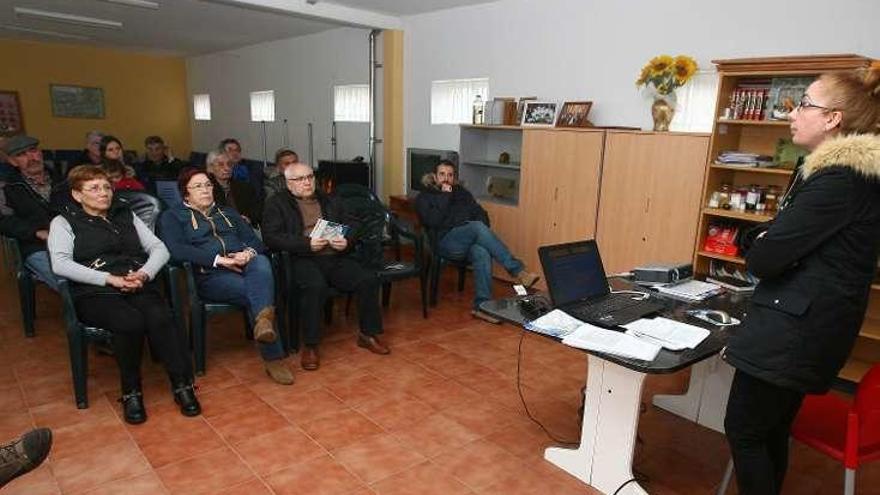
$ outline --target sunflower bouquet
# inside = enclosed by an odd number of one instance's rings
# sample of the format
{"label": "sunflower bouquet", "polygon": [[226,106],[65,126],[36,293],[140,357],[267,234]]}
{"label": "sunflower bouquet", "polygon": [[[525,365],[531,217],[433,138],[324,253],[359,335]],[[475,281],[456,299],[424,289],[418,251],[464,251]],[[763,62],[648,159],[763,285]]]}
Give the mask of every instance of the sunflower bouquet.
{"label": "sunflower bouquet", "polygon": [[660,55],[652,59],[642,69],[639,77],[636,82],[636,86],[646,86],[651,85],[658,95],[669,95],[689,81],[696,72],[698,67],[696,61],[689,56],[681,55],[674,57],[667,55]]}

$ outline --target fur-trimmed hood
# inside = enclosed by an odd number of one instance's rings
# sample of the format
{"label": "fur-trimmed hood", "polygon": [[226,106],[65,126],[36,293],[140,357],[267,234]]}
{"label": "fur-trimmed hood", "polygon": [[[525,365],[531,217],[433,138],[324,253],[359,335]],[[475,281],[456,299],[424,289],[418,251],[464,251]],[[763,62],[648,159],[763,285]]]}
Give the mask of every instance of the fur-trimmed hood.
{"label": "fur-trimmed hood", "polygon": [[850,134],[829,139],[818,146],[806,159],[801,172],[804,180],[812,174],[824,168],[835,166],[843,166],[851,168],[866,177],[880,179],[880,136],[871,134]]}

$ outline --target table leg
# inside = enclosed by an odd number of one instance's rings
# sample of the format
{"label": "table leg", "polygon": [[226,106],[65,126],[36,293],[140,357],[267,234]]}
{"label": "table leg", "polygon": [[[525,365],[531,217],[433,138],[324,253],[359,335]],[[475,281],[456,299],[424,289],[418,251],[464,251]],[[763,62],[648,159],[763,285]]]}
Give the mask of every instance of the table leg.
{"label": "table leg", "polygon": [[632,481],[632,462],[637,430],[642,386],[645,375],[591,355],[588,360],[587,390],[580,444],[577,449],[550,447],[545,450],[545,459],[605,494],[648,495],[636,481]]}
{"label": "table leg", "polygon": [[731,384],[735,369],[716,356],[700,362],[692,366],[690,379],[687,392],[682,395],[654,395],[653,404],[668,411],[719,432],[724,433],[723,423]]}

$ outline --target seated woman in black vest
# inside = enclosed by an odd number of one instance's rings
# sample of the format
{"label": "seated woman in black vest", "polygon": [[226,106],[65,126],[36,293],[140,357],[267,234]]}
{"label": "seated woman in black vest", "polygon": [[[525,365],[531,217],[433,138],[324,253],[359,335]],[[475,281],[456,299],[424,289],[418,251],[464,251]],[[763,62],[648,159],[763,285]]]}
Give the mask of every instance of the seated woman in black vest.
{"label": "seated woman in black vest", "polygon": [[170,256],[167,248],[129,208],[113,201],[113,193],[107,174],[100,166],[84,165],[71,170],[68,179],[75,204],[51,221],[48,246],[54,273],[69,280],[78,317],[85,323],[106,329],[113,334],[113,349],[120,371],[122,391],[121,401],[126,422],[133,424],[143,423],[147,418],[142,393],[140,368],[145,336],[149,338],[168,372],[174,397],[184,416],[200,415],[201,409],[193,390],[191,366],[182,333],[173,320],[170,309],[161,296],[153,280]]}

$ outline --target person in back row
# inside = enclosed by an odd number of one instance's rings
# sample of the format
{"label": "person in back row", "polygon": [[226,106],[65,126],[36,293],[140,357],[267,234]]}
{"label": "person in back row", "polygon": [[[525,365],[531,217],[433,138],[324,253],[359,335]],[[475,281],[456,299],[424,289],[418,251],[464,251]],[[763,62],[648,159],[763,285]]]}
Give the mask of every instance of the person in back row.
{"label": "person in back row", "polygon": [[153,135],[147,137],[144,142],[145,150],[144,160],[140,163],[139,168],[140,180],[152,190],[151,185],[156,180],[176,180],[185,165],[185,163],[178,159],[170,156],[168,147],[160,136]]}
{"label": "person in back row", "polygon": [[299,162],[299,157],[295,152],[287,148],[282,148],[276,151],[274,166],[266,169],[264,180],[264,197],[267,199],[279,192],[288,190],[284,171],[291,165]]}
{"label": "person in back row", "polygon": [[513,256],[504,244],[491,229],[488,214],[476,201],[471,193],[456,181],[456,166],[446,159],[436,164],[434,173],[425,174],[422,181],[426,189],[416,197],[416,209],[421,223],[434,231],[440,255],[446,258],[460,260],[466,259],[473,264],[475,293],[472,314],[476,317],[498,324],[496,319],[480,311],[478,306],[491,298],[492,264],[493,259],[497,261],[525,287],[531,287],[539,279],[538,275],[525,270],[524,264]]}
{"label": "person in back row", "polygon": [[316,189],[314,172],[308,164],[296,163],[286,168],[287,191],[277,193],[267,201],[262,235],[270,249],[290,252],[293,256],[293,282],[299,293],[298,313],[305,338],[305,346],[301,359],[303,369],[316,370],[320,363],[318,348],[321,337],[321,314],[327,295],[327,286],[357,293],[360,330],[357,337],[357,345],[377,354],[387,354],[391,351],[378,337],[383,331],[381,310],[379,300],[380,281],[376,273],[367,269],[349,255],[356,240],[352,237],[336,236],[328,239],[323,237],[309,237],[319,219],[345,224],[342,209],[337,200],[328,197]]}
{"label": "person in back row", "polygon": [[219,206],[226,206],[234,209],[252,226],[259,226],[262,215],[262,205],[251,185],[247,182],[232,179],[232,169],[230,159],[226,153],[218,151],[210,151],[206,159],[206,170],[214,187],[213,198]]}
{"label": "person in back row", "polygon": [[133,167],[125,163],[125,153],[121,141],[113,135],[106,135],[101,138],[99,149],[103,160],[102,164],[104,169],[107,173],[111,183],[115,191],[125,190],[136,191],[144,191],[145,187],[136,177],[135,171]]}

